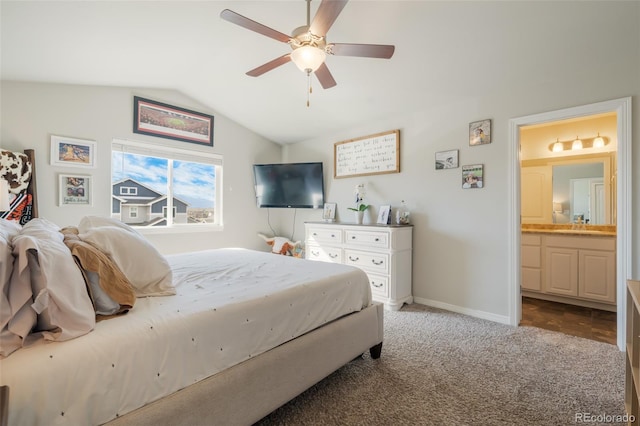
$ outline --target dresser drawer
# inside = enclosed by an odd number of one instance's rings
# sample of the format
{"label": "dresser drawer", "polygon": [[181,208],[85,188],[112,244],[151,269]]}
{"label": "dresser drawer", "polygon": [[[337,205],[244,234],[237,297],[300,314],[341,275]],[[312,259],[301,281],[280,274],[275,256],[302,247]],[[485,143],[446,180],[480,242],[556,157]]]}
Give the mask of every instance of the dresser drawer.
{"label": "dresser drawer", "polygon": [[389,248],[389,234],[381,232],[368,231],[346,230],[345,233],[345,245],[363,246],[379,248]]}
{"label": "dresser drawer", "polygon": [[343,263],[342,253],[342,249],[338,247],[324,246],[308,245],[305,251],[307,259],[321,261],[337,263]]}
{"label": "dresser drawer", "polygon": [[367,274],[369,278],[372,293],[373,297],[378,296],[387,298],[389,296],[389,292],[388,277],[379,275],[371,274]]}
{"label": "dresser drawer", "polygon": [[349,265],[356,266],[367,271],[383,273],[387,273],[389,270],[389,255],[387,254],[371,253],[347,249],[344,249],[344,263]]}
{"label": "dresser drawer", "polygon": [[327,242],[331,243],[338,244],[342,243],[342,230],[337,228],[319,227],[315,228],[308,228],[308,238],[309,242]]}

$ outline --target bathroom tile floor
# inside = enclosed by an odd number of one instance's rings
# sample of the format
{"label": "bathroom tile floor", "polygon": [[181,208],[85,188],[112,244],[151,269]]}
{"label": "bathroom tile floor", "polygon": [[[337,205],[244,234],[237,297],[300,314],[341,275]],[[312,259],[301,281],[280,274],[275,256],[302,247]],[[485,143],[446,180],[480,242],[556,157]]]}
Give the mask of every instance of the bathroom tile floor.
{"label": "bathroom tile floor", "polygon": [[522,315],[521,326],[532,326],[607,343],[616,345],[616,313],[595,309],[525,297],[522,297]]}

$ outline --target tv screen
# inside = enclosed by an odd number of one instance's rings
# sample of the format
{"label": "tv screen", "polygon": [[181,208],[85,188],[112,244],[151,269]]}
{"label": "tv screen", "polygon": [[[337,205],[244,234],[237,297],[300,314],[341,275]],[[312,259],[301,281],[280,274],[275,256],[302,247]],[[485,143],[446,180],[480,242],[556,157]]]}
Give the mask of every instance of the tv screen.
{"label": "tv screen", "polygon": [[323,208],[324,200],[323,167],[321,162],[307,163],[265,164],[254,165],[254,179],[257,202],[258,207],[271,208]]}

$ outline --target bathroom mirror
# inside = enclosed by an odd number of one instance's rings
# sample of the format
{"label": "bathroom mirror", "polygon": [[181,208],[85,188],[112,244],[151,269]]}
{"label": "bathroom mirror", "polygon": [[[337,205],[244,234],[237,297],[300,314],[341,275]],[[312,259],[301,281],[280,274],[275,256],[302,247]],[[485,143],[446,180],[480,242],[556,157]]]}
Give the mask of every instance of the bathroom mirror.
{"label": "bathroom mirror", "polygon": [[610,185],[605,184],[605,175],[609,175],[607,164],[603,161],[574,164],[561,164],[552,166],[553,223],[573,223],[579,222],[597,225],[612,224]]}

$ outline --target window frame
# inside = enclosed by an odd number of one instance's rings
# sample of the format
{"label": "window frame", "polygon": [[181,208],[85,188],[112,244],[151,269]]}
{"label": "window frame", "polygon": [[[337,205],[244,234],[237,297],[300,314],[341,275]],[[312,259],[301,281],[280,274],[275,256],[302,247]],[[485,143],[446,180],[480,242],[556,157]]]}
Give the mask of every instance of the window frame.
{"label": "window frame", "polygon": [[[168,189],[166,209],[173,208],[173,186],[172,167],[173,161],[191,162],[215,166],[215,210],[213,223],[172,223],[174,218],[167,218],[167,225],[157,226],[142,226],[130,225],[134,228],[144,234],[171,233],[183,233],[209,231],[220,231],[224,230],[222,193],[223,155],[197,150],[190,150],[155,144],[119,139],[114,139],[111,144],[111,159],[114,152],[120,152],[167,159],[170,165],[167,175]],[[111,177],[111,186],[113,183],[113,164],[110,171]],[[114,196],[112,189],[109,196]]]}

